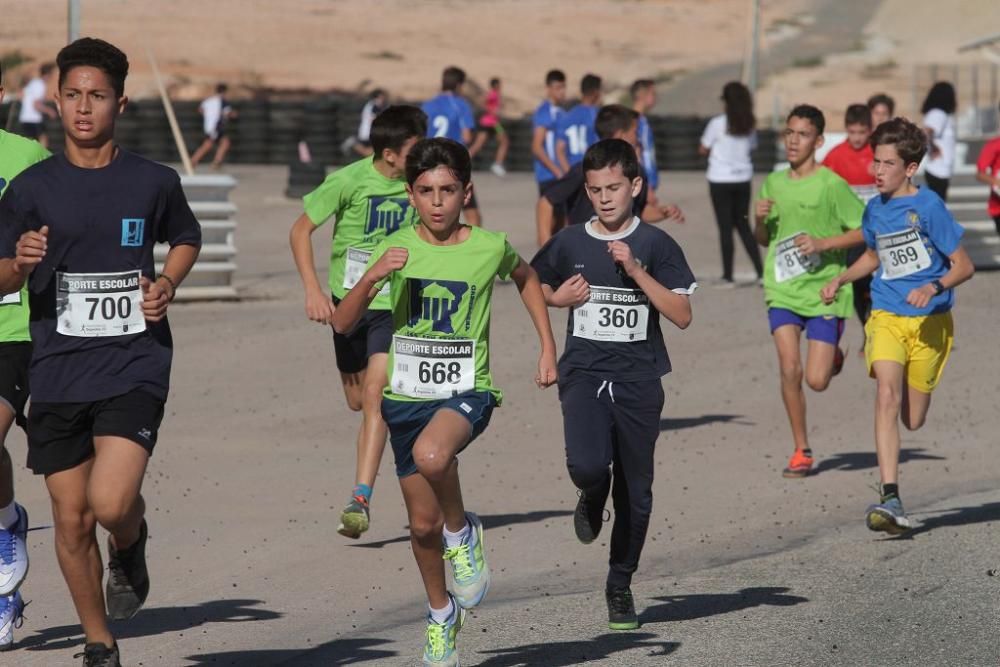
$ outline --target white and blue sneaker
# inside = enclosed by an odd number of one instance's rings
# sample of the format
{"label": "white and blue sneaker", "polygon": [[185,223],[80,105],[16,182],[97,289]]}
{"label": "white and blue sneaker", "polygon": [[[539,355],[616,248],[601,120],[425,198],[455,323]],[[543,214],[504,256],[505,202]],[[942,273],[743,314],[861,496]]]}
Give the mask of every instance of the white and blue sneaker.
{"label": "white and blue sneaker", "polygon": [[453,547],[445,545],[443,558],[451,563],[452,593],[460,606],[465,609],[475,608],[485,598],[490,585],[490,572],[485,556],[483,527],[477,515],[473,513],[467,513],[466,517],[470,528],[469,534],[460,545]]}
{"label": "white and blue sneaker", "polygon": [[882,531],[894,535],[899,535],[913,528],[913,524],[905,514],[901,501],[896,495],[881,498],[880,503],[869,506],[866,511],[866,523],[868,528],[873,531]]}
{"label": "white and blue sneaker", "polygon": [[0,528],[0,596],[8,596],[14,593],[25,579],[29,566],[26,539],[29,523],[27,511],[20,505],[14,504],[18,515],[18,521],[7,530]]}
{"label": "white and blue sneaker", "polygon": [[465,620],[466,612],[453,597],[452,599],[452,614],[445,622],[437,623],[430,614],[427,620],[426,640],[423,657],[423,666],[428,667],[459,667],[459,656],[456,644],[456,637]]}
{"label": "white and blue sneaker", "polygon": [[0,651],[7,651],[12,649],[14,644],[13,633],[14,629],[21,627],[23,620],[23,610],[25,605],[19,592],[16,592],[12,595],[4,596],[0,597]]}

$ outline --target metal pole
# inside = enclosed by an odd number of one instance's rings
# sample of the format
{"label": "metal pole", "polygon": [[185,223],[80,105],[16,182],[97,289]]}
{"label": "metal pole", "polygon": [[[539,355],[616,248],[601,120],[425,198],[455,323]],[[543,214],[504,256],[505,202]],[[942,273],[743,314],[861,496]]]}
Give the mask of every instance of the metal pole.
{"label": "metal pole", "polygon": [[979,70],[978,63],[971,64],[971,79],[974,116],[974,124],[977,132],[980,136],[984,134],[983,117],[981,113],[979,93]]}
{"label": "metal pole", "polygon": [[80,0],[68,0],[68,42],[70,43],[78,39],[80,35],[80,23],[81,13]]}

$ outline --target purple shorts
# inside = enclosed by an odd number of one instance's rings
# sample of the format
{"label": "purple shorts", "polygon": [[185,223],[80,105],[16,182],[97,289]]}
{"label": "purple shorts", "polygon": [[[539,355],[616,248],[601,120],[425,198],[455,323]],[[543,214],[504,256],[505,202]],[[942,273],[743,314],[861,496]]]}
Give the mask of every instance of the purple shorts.
{"label": "purple shorts", "polygon": [[805,331],[808,339],[820,341],[837,346],[844,330],[845,320],[834,316],[821,316],[805,317],[786,309],[778,308],[769,308],[768,313],[769,324],[772,335],[778,327],[790,324],[794,325]]}

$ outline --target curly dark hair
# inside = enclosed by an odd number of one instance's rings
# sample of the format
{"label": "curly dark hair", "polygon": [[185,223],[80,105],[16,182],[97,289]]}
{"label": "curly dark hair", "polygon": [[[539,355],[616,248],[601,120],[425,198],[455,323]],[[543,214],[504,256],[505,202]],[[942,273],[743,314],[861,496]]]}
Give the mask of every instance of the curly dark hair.
{"label": "curly dark hair", "polygon": [[927,151],[927,138],[922,129],[906,118],[896,117],[879,125],[870,138],[870,144],[873,150],[880,145],[894,145],[898,153],[906,165],[913,163],[920,163]]}
{"label": "curly dark hair", "polygon": [[129,68],[128,60],[124,52],[106,41],[100,39],[85,37],[77,40],[66,46],[58,53],[56,62],[59,69],[59,86],[62,87],[66,77],[71,70],[77,67],[86,66],[94,67],[104,72],[108,78],[118,97],[122,97],[124,93],[124,87]]}

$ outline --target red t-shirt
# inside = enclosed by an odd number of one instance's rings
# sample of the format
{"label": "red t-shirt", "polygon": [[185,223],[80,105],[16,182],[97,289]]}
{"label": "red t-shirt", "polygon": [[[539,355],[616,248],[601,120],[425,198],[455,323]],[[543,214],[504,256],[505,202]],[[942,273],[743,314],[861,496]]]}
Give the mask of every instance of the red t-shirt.
{"label": "red t-shirt", "polygon": [[[981,173],[988,173],[994,178],[1000,177],[1000,137],[997,137],[985,144],[981,152],[977,162],[977,170]],[[988,203],[988,212],[991,217],[995,217],[1000,216],[1000,193],[997,192],[997,188],[991,188]]]}
{"label": "red t-shirt", "polygon": [[823,160],[823,164],[840,176],[851,186],[864,185],[871,185],[875,183],[875,178],[872,170],[873,154],[871,146],[867,144],[860,150],[854,150],[848,142],[844,141],[831,150]]}

